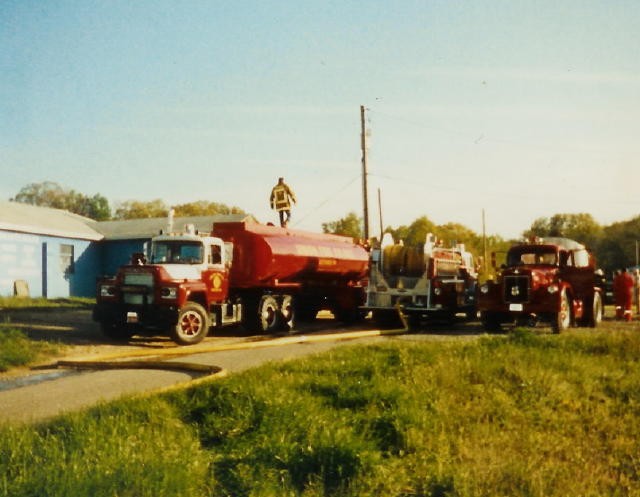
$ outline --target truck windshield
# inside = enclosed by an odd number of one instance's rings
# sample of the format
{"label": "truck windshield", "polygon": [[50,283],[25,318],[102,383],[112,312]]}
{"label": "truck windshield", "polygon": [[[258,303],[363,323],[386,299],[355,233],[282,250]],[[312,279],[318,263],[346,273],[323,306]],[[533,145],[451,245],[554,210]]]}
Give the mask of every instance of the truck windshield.
{"label": "truck windshield", "polygon": [[520,265],[557,265],[557,255],[555,252],[545,251],[531,251],[521,252],[523,251],[510,252],[508,256],[507,263],[509,266]]}
{"label": "truck windshield", "polygon": [[193,242],[176,240],[177,241],[162,241],[154,242],[152,248],[152,254],[151,263],[157,263],[193,264],[201,264],[203,261],[203,245],[197,242]]}

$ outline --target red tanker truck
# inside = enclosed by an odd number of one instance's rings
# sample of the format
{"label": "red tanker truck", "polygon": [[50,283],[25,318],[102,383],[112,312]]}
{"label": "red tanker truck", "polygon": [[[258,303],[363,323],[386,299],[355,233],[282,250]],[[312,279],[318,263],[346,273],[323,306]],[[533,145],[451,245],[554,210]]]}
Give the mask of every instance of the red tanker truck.
{"label": "red tanker truck", "polygon": [[203,237],[188,225],[183,233],[161,234],[153,238],[148,259],[140,254],[132,259],[131,264],[121,267],[116,276],[98,281],[97,302],[92,315],[107,336],[114,339],[128,339],[135,334],[143,332],[167,332],[179,344],[195,344],[204,339],[210,329],[238,323],[250,331],[267,332],[293,328],[296,319],[313,319],[319,310],[330,309],[339,320],[347,321],[357,316],[364,301],[364,286],[368,265],[368,253],[362,246],[355,244],[351,238],[327,234],[319,234],[245,221],[237,222],[215,223],[211,234]]}

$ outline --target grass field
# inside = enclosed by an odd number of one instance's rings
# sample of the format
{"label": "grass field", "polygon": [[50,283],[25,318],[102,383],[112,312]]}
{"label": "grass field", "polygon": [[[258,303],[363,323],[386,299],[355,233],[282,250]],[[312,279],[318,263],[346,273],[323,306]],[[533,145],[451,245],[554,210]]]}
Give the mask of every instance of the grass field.
{"label": "grass field", "polygon": [[375,346],[347,346],[325,354],[293,362],[265,366],[179,392],[111,403],[36,426],[0,427],[0,495],[5,496],[287,496],[640,496],[640,331],[637,324],[607,323],[598,331],[579,329],[559,336],[519,329],[504,335],[482,337],[478,341],[410,342],[391,341]]}
{"label": "grass field", "polygon": [[63,347],[59,343],[42,340],[30,340],[24,332],[11,327],[11,311],[26,312],[30,311],[39,312],[48,310],[71,309],[87,309],[94,303],[94,299],[82,299],[78,298],[68,299],[50,299],[39,298],[35,299],[12,297],[0,297],[0,373],[13,368],[30,365],[58,354]]}
{"label": "grass field", "polygon": [[83,298],[65,298],[57,299],[35,298],[13,297],[4,297],[0,296],[0,311],[6,310],[27,309],[57,309],[68,308],[72,309],[77,308],[89,308],[95,303],[95,299]]}

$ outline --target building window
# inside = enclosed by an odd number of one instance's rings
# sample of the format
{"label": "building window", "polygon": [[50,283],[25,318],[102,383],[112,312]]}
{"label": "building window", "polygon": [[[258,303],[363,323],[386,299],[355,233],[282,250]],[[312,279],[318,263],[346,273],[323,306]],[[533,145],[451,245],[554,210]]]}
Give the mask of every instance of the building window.
{"label": "building window", "polygon": [[61,270],[65,275],[74,273],[74,246],[69,244],[60,244],[60,260]]}

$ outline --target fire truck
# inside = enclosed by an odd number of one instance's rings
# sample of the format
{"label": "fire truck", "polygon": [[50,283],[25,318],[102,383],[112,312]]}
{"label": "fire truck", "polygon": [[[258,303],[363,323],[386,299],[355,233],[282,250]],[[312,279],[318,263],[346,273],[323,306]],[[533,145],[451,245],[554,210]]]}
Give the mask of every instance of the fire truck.
{"label": "fire truck", "polygon": [[407,317],[410,326],[415,327],[425,318],[441,318],[452,319],[461,312],[468,318],[476,318],[475,291],[477,277],[472,254],[465,250],[464,244],[458,244],[450,248],[443,247],[433,234],[428,234],[424,246],[418,247],[409,247],[399,243],[395,243],[390,232],[383,236],[380,247],[372,249],[368,284],[366,293],[367,299],[363,309],[372,312],[373,319],[384,327],[397,320],[398,312]]}
{"label": "fire truck", "polygon": [[603,309],[603,289],[596,285],[596,268],[594,256],[581,244],[566,238],[540,238],[514,245],[507,251],[505,263],[496,269],[496,253],[492,254],[492,264],[497,271],[495,279],[480,285],[478,295],[478,308],[484,328],[488,331],[499,331],[503,323],[516,323],[522,325],[534,326],[539,321],[549,323],[556,334],[575,324],[596,327],[602,319]]}
{"label": "fire truck", "polygon": [[340,320],[348,320],[357,315],[364,300],[364,282],[367,274],[368,252],[350,238],[327,234],[319,234],[245,221],[238,222],[214,223],[212,233],[202,236],[190,225],[182,232],[160,234],[152,239],[149,254],[135,254],[130,264],[121,267],[115,276],[99,280],[97,287],[97,301],[93,313],[94,320],[100,323],[103,333],[113,339],[126,340],[139,333],[168,333],[176,343],[185,345],[197,343],[204,339],[210,330],[233,324],[241,324],[248,330],[266,333],[293,328],[297,315],[302,319],[313,319],[320,310],[329,309]]}

